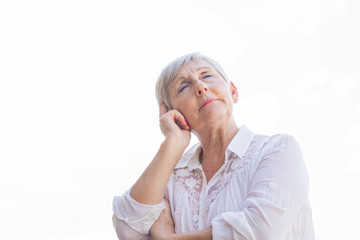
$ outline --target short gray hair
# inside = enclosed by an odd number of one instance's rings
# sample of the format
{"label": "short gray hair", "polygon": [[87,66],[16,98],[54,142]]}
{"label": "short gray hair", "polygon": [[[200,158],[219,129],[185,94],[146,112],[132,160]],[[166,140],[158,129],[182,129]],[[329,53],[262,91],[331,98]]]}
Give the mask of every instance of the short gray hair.
{"label": "short gray hair", "polygon": [[206,56],[199,53],[191,53],[177,58],[168,64],[162,71],[157,81],[156,86],[156,96],[158,104],[165,103],[170,110],[172,108],[169,99],[168,94],[168,90],[170,85],[174,80],[179,71],[182,66],[190,61],[195,60],[203,60],[211,64],[227,83],[229,84],[230,82],[221,66],[214,60]]}

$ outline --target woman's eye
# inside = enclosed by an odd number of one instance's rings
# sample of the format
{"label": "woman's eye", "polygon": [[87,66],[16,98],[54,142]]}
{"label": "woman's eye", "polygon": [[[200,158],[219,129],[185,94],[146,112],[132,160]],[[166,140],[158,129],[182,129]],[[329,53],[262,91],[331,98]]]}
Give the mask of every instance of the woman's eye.
{"label": "woman's eye", "polygon": [[203,79],[206,78],[211,77],[213,76],[209,73],[203,73]]}
{"label": "woman's eye", "polygon": [[188,85],[182,85],[179,89],[179,93],[183,91]]}

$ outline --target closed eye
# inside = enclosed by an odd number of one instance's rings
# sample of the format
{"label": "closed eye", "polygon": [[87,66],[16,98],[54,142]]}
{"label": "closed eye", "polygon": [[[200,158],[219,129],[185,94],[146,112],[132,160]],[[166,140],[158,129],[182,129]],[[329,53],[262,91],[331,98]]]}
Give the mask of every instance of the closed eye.
{"label": "closed eye", "polygon": [[212,74],[207,72],[202,72],[204,73],[201,73],[203,80],[205,78],[212,77]]}
{"label": "closed eye", "polygon": [[181,85],[179,89],[178,93],[182,92],[187,86],[188,88],[188,84],[183,84],[185,85]]}

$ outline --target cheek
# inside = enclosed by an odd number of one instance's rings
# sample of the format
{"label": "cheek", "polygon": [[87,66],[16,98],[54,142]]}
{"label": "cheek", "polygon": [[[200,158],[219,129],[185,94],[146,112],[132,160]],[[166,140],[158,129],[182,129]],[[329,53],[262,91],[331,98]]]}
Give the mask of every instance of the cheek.
{"label": "cheek", "polygon": [[173,107],[183,115],[187,120],[191,121],[191,119],[193,119],[197,111],[197,106],[190,98],[186,98],[181,101],[174,106]]}
{"label": "cheek", "polygon": [[233,97],[229,88],[225,88],[224,86],[223,91],[223,95],[224,99],[226,99],[228,101],[233,102]]}
{"label": "cheek", "polygon": [[176,99],[178,100],[174,101],[172,107],[180,112],[182,112],[186,109],[185,105],[186,107],[186,99]]}

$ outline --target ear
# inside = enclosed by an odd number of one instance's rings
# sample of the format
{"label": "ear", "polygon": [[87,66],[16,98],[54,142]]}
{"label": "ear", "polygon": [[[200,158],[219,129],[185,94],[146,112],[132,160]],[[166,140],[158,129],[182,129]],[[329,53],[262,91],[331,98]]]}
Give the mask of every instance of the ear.
{"label": "ear", "polygon": [[162,102],[159,107],[159,117],[161,117],[166,113],[167,113],[169,109],[168,109],[167,105],[163,102]]}
{"label": "ear", "polygon": [[234,103],[237,103],[238,101],[238,93],[237,89],[232,81],[231,83],[230,81],[230,89],[232,97]]}

